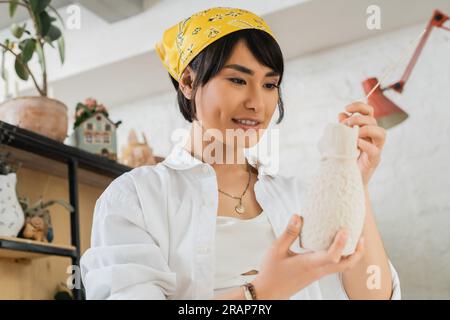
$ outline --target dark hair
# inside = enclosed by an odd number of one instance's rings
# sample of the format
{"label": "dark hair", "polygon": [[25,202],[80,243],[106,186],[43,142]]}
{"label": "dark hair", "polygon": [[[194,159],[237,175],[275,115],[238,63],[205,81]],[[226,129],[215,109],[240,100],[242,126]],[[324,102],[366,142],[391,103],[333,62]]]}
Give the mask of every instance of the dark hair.
{"label": "dark hair", "polygon": [[[203,86],[223,68],[231,53],[235,45],[241,39],[245,41],[249,49],[258,61],[260,63],[279,73],[280,77],[278,85],[280,85],[282,80],[284,69],[284,65],[283,56],[280,47],[273,37],[264,31],[256,29],[244,29],[229,34],[219,39],[208,46],[195,57],[188,65],[196,74],[196,78],[193,84],[192,99],[188,100],[180,89],[177,81],[169,74],[172,82],[177,92],[177,97],[179,108],[184,118],[189,122],[197,119],[196,115],[195,96],[198,86]],[[284,116],[284,104],[281,95],[280,89],[278,86],[279,98],[278,103],[279,117],[276,123],[279,124],[282,120]]]}

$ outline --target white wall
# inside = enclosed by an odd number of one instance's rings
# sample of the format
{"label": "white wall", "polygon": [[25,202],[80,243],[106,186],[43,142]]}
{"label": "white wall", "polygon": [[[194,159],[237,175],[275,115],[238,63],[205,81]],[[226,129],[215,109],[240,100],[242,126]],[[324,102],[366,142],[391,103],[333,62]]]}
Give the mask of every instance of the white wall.
{"label": "white wall", "polygon": [[[434,30],[402,95],[389,92],[388,96],[409,113],[410,117],[406,122],[389,130],[381,164],[372,180],[370,189],[377,222],[390,258],[400,274],[403,298],[450,298],[450,204],[449,192],[450,188],[450,67],[450,33],[440,30]],[[388,66],[402,55],[412,40],[416,39],[422,28],[423,24],[367,40],[292,60],[287,62],[283,91],[287,116],[280,126],[281,158],[280,174],[288,175],[295,171],[306,180],[316,168],[319,155],[316,148],[317,141],[326,123],[337,120],[337,115],[349,102],[364,97],[360,82],[367,77],[376,76],[380,77]],[[182,118],[177,108],[175,92],[171,91],[164,94],[112,109],[110,113],[114,122],[120,119],[125,122],[119,130],[119,145],[124,145],[129,127],[147,133],[155,154],[165,156],[170,150],[170,134],[175,128],[190,127]],[[399,79],[404,69],[402,64],[384,85],[390,84]]]}
{"label": "white wall", "polygon": [[[450,51],[450,32],[434,30],[402,95],[391,93],[387,94],[410,114],[410,118],[406,122],[389,130],[381,164],[371,183],[371,192],[375,212],[389,255],[399,271],[405,298],[450,298],[450,239],[448,232],[450,225],[450,129],[449,121],[450,117],[450,62],[448,58]],[[301,163],[304,172],[308,172],[313,165],[314,143],[325,122],[334,120],[340,109],[352,99],[361,98],[360,81],[370,76],[381,76],[385,68],[403,54],[403,49],[420,33],[422,26],[399,31],[382,37],[299,59],[288,64],[289,76],[286,87],[287,109],[293,112],[281,128],[288,137],[282,148],[286,171]],[[404,69],[400,67],[386,84],[390,84],[399,79]],[[293,90],[297,84],[301,90]]]}

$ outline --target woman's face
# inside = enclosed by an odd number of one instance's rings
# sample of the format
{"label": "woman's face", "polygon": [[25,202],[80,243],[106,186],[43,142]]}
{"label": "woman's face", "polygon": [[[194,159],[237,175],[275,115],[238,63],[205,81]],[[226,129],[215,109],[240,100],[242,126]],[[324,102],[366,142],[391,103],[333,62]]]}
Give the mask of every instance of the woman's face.
{"label": "woman's face", "polygon": [[[278,88],[279,76],[272,69],[260,64],[247,47],[244,40],[237,43],[223,69],[204,86],[198,88],[195,99],[197,113],[197,117],[204,129],[215,129],[224,138],[219,140],[230,147],[250,148],[259,141],[270,122],[278,103],[279,95]],[[255,121],[257,123],[242,122],[246,120]],[[227,140],[227,133],[229,137],[236,136]]]}

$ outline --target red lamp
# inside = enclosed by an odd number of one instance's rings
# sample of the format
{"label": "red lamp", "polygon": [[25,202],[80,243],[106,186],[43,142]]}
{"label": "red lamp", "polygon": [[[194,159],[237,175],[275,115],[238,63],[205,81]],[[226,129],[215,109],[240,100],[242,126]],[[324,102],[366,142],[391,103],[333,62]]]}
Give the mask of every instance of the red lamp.
{"label": "red lamp", "polygon": [[379,88],[379,82],[377,78],[370,78],[363,81],[362,84],[366,95],[368,95],[368,104],[374,107],[374,117],[377,119],[378,125],[386,129],[390,128],[404,121],[409,115],[384,95],[383,91],[392,89],[401,94],[405,85],[420,55],[425,44],[428,39],[433,27],[438,27],[450,31],[450,28],[443,25],[450,17],[437,10],[435,10],[433,15],[420,39],[420,41],[403,75],[401,79],[393,84],[384,88]]}

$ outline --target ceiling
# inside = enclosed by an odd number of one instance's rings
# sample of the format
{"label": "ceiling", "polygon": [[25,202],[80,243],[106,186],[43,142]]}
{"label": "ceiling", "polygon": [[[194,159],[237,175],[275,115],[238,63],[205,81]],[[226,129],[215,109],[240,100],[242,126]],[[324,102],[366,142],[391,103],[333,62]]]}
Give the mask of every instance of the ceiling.
{"label": "ceiling", "polygon": [[[273,27],[287,60],[297,56],[327,49],[348,43],[376,36],[423,22],[427,22],[432,16],[434,9],[439,9],[445,12],[450,13],[450,0],[321,0],[313,0],[274,13],[265,18],[269,25]],[[366,26],[367,15],[366,10],[369,5],[376,5],[380,7],[381,19],[381,30],[369,30]]]}
{"label": "ceiling", "polygon": [[[71,0],[52,0],[51,5],[57,9],[76,3],[81,5],[106,21],[112,23],[131,17],[141,12],[159,0],[148,1],[150,0],[77,0],[79,1]],[[15,15],[12,19],[9,16],[9,10],[7,9],[8,5],[4,4],[0,4],[0,30],[7,28],[11,25],[11,22],[21,22],[28,19],[28,13],[23,8],[19,7]]]}

